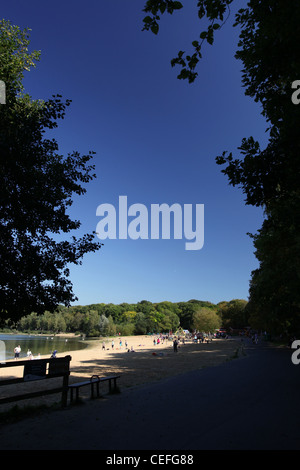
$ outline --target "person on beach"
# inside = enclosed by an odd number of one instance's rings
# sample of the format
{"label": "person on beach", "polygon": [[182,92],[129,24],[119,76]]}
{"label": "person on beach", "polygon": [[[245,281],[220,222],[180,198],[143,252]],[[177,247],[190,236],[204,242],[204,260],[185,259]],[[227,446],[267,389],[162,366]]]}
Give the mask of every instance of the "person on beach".
{"label": "person on beach", "polygon": [[177,352],[178,350],[178,342],[176,338],[175,338],[173,342],[173,348],[174,352]]}
{"label": "person on beach", "polygon": [[113,350],[114,348],[114,340],[112,340],[112,344],[111,345]]}
{"label": "person on beach", "polygon": [[18,359],[20,355],[21,349],[20,345],[18,345],[18,346],[14,348],[15,358],[16,361]]}
{"label": "person on beach", "polygon": [[103,341],[102,346],[102,350],[105,350],[105,341]]}
{"label": "person on beach", "polygon": [[28,349],[27,353],[27,357],[30,361],[31,360],[33,359],[33,355],[30,349],[29,351]]}

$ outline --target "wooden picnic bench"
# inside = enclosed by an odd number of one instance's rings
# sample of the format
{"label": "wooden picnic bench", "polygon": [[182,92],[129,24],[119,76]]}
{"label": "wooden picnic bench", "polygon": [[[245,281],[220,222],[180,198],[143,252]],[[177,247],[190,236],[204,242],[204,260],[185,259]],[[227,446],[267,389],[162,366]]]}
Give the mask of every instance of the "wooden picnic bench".
{"label": "wooden picnic bench", "polygon": [[79,400],[79,389],[85,386],[91,386],[91,398],[96,398],[100,397],[100,388],[99,386],[101,382],[108,381],[109,385],[109,393],[115,393],[117,390],[116,380],[121,376],[113,375],[115,376],[100,377],[96,375],[94,375],[88,380],[76,383],[68,384],[68,388],[71,394],[70,397],[70,402],[73,403],[74,399],[74,390],[76,393],[75,401],[78,402]]}
{"label": "wooden picnic bench", "polygon": [[3,379],[0,380],[0,387],[7,385],[37,381],[62,377],[63,381],[62,386],[49,389],[38,390],[11,396],[9,395],[0,398],[0,404],[8,403],[26,399],[62,392],[62,396],[61,401],[63,406],[67,406],[68,383],[70,372],[70,367],[71,355],[59,358],[40,359],[34,360],[26,360],[3,363],[0,364],[0,368],[24,367],[22,377]]}

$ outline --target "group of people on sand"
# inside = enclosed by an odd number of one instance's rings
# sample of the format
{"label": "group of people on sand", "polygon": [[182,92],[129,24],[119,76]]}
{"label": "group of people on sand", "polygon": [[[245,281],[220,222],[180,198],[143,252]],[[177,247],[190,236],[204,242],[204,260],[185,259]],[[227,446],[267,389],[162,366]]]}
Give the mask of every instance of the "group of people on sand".
{"label": "group of people on sand", "polygon": [[[110,343],[111,347],[109,347],[108,341],[103,340],[102,343],[102,351],[107,351],[111,350],[114,351],[115,349],[115,341],[113,338]],[[178,352],[178,348],[181,341],[184,345],[184,339],[175,337],[173,340],[173,350],[174,352]],[[159,338],[159,337],[153,339],[153,344],[154,346],[159,345],[164,343],[165,338]],[[125,350],[128,352],[135,352],[135,351],[132,345],[130,349],[129,350],[127,339],[125,339],[125,344],[124,342]],[[119,346],[118,350],[122,350],[123,346],[123,341],[121,337],[119,340]]]}
{"label": "group of people on sand", "polygon": [[[21,346],[19,345],[14,348],[14,359],[17,360],[20,358],[21,348]],[[28,349],[27,353],[27,357],[29,360],[36,359],[40,359],[40,352],[35,358],[33,355],[30,349]]]}
{"label": "group of people on sand", "polygon": [[[27,359],[30,360],[36,359],[40,359],[41,357],[40,353],[36,356],[33,355],[30,349],[28,349],[27,352]],[[21,346],[19,345],[14,348],[14,359],[17,360],[20,358],[21,348]],[[57,350],[54,350],[51,355],[51,358],[56,358]]]}
{"label": "group of people on sand", "polygon": [[[128,352],[134,352],[133,346],[132,345],[130,350],[128,347],[128,343],[126,338],[124,345],[125,343],[125,348],[127,351]],[[102,351],[108,350],[110,349],[105,346],[107,346],[105,341],[103,339],[102,346]],[[119,349],[122,349],[123,347],[123,342],[121,338],[120,337],[119,344]],[[114,338],[111,342],[111,349],[114,350],[115,343]]]}

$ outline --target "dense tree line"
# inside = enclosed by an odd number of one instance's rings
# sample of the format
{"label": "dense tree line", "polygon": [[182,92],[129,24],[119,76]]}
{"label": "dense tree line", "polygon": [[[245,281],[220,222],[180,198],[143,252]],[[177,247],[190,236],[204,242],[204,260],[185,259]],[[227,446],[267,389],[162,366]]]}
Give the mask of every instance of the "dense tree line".
{"label": "dense tree line", "polygon": [[221,302],[216,304],[206,301],[193,300],[175,303],[167,301],[156,303],[144,300],[134,304],[123,303],[118,305],[112,303],[106,304],[102,303],[83,306],[76,306],[66,307],[61,305],[54,314],[46,311],[42,314],[32,313],[23,317],[15,324],[6,322],[7,326],[13,327],[22,332],[35,331],[42,333],[50,332],[55,333],[61,332],[70,333],[82,333],[88,336],[111,336],[116,334],[127,335],[134,335],[154,333],[167,333],[171,331],[175,332],[179,327],[191,331],[195,330],[210,331],[222,326],[236,328],[242,328],[248,326],[248,320],[246,308],[248,302],[244,300],[233,300],[229,302]]}

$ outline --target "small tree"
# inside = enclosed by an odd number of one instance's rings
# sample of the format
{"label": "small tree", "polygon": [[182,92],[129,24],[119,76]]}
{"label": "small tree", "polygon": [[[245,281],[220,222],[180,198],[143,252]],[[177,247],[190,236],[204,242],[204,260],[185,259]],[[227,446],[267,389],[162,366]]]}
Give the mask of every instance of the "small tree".
{"label": "small tree", "polygon": [[219,316],[212,310],[204,307],[199,309],[194,313],[193,320],[193,325],[196,330],[201,331],[207,333],[212,332],[216,329],[220,328],[221,326],[221,320]]}
{"label": "small tree", "polygon": [[109,322],[108,318],[104,315],[100,315],[99,324],[99,331],[101,336],[106,336],[108,331]]}
{"label": "small tree", "polygon": [[111,314],[108,318],[108,322],[107,331],[108,336],[114,336],[116,333],[116,325],[115,325],[112,317]]}

